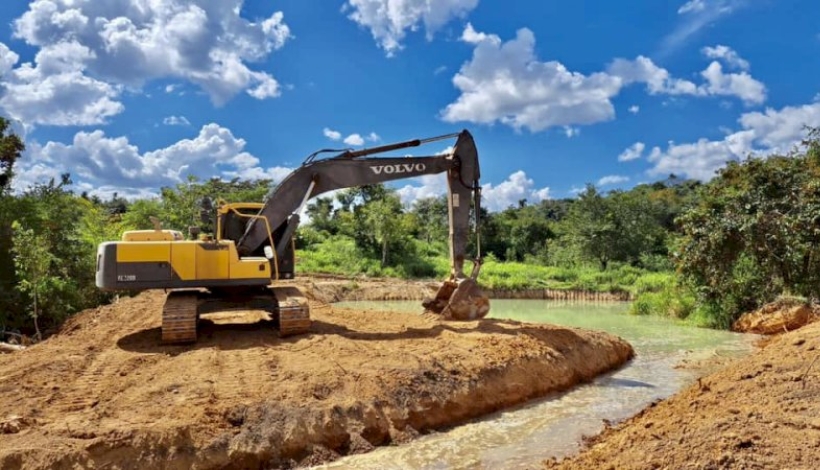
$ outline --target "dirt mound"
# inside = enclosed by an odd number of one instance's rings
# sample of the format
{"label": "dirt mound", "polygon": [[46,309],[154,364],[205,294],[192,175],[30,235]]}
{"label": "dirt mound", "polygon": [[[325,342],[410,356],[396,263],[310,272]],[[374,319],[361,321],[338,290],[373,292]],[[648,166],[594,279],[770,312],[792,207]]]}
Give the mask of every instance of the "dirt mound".
{"label": "dirt mound", "polygon": [[147,293],[83,313],[68,322],[59,334],[24,351],[0,356],[0,468],[159,468],[174,469],[275,468],[315,463],[413,438],[420,433],[448,426],[590,379],[627,361],[634,353],[625,341],[603,332],[496,320],[458,323],[445,322],[435,315],[350,310],[312,301],[312,333],[283,339],[255,312],[207,317],[200,322],[200,340],[192,346],[160,346],[159,312],[163,299],[162,292]]}
{"label": "dirt mound", "polygon": [[578,455],[560,462],[553,460],[545,463],[545,468],[576,469],[685,469],[816,469],[820,460],[820,364],[820,323],[814,323],[796,331],[773,337],[766,347],[745,358],[736,360],[716,373],[706,376],[680,393],[665,401],[655,403],[634,417],[606,430],[601,434],[587,441],[588,448]]}
{"label": "dirt mound", "polygon": [[789,332],[802,327],[820,318],[817,312],[809,305],[804,302],[790,299],[782,299],[765,305],[756,311],[743,314],[732,326],[733,331],[769,335]]}

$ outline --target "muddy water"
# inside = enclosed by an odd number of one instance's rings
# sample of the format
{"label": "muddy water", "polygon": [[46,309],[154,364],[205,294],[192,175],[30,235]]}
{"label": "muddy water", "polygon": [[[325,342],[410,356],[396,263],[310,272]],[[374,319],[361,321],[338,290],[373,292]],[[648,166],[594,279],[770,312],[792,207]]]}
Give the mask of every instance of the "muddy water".
{"label": "muddy water", "polygon": [[[689,327],[664,318],[631,316],[626,313],[628,305],[624,303],[597,304],[534,300],[493,300],[491,317],[564,325],[603,330],[620,336],[633,344],[637,357],[623,368],[565,393],[551,395],[518,408],[498,413],[444,432],[429,434],[404,445],[377,449],[367,454],[351,456],[317,468],[396,469],[463,469],[534,468],[541,461],[552,456],[560,457],[577,451],[583,435],[593,435],[603,428],[603,420],[618,421],[634,414],[656,399],[666,398],[692,382],[705,371],[691,365],[716,356],[735,357],[749,353],[752,347],[753,336]],[[348,302],[338,305],[365,308],[419,311],[419,303],[414,301]]]}

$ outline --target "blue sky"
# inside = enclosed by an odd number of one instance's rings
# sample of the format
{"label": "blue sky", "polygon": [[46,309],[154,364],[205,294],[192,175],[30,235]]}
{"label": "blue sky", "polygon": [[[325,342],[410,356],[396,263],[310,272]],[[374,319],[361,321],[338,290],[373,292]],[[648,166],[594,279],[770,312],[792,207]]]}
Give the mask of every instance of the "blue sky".
{"label": "blue sky", "polygon": [[[361,147],[470,129],[478,143],[486,204],[495,211],[520,200],[570,197],[588,182],[607,190],[665,178],[669,173],[707,180],[728,160],[787,151],[804,136],[803,125],[820,126],[820,4],[809,0],[705,0],[606,2],[447,0],[248,1],[236,0],[39,0],[31,1],[0,2],[0,113],[13,119],[18,132],[25,134],[28,149],[17,168],[16,189],[69,171],[77,190],[106,195],[147,196],[184,179],[186,175],[281,179],[315,149],[326,147]],[[406,202],[447,190],[441,175],[394,183]],[[448,144],[432,144],[424,153],[442,152]]]}

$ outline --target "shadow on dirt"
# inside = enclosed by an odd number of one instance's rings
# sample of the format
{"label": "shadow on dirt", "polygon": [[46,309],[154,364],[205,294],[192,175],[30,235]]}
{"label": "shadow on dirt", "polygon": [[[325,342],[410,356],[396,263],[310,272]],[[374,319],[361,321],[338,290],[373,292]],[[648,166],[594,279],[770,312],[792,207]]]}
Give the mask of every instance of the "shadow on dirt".
{"label": "shadow on dirt", "polygon": [[333,335],[356,341],[382,341],[437,338],[445,331],[461,334],[477,333],[487,335],[527,335],[547,344],[555,345],[560,352],[566,352],[561,345],[576,344],[585,339],[568,328],[530,326],[516,321],[497,319],[485,319],[478,322],[470,322],[460,326],[458,322],[443,323],[427,328],[408,328],[401,331],[381,332],[351,330],[344,325],[318,320],[313,320],[310,333],[281,339],[273,321],[261,320],[254,323],[215,323],[207,319],[200,319],[198,326],[198,338],[196,343],[176,345],[162,345],[161,340],[161,331],[159,327],[138,331],[124,336],[117,341],[118,347],[124,350],[141,353],[160,353],[175,356],[189,351],[203,349],[233,350],[274,347],[285,344],[292,344],[305,339]]}

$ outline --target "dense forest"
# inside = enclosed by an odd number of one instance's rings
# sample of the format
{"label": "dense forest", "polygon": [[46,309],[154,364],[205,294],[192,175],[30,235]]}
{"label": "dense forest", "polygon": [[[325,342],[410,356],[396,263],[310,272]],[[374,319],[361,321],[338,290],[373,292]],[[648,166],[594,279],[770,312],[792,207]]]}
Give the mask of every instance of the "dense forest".
{"label": "dense forest", "polygon": [[[675,177],[625,190],[603,192],[590,184],[575,197],[530,203],[526,200],[499,212],[480,211],[481,249],[485,263],[480,282],[487,287],[512,289],[541,288],[628,291],[637,296],[631,311],[676,316],[707,326],[727,327],[739,314],[783,294],[815,299],[820,295],[820,133],[810,128],[802,145],[787,155],[768,155],[729,163],[708,183]],[[71,191],[71,175],[39,183],[18,193],[11,192],[15,164],[26,145],[8,129],[8,122],[0,118],[0,341],[8,334],[46,335],[74,312],[109,301],[111,296],[94,287],[95,253],[99,242],[118,239],[124,230],[152,228],[150,216],[158,217],[164,227],[186,232],[189,226],[198,224],[200,203],[204,197],[229,201],[263,201],[274,182],[191,178],[173,187],[163,187],[157,198],[128,200],[115,194],[107,200]],[[306,211],[310,221],[297,232],[297,271],[414,278],[443,278],[448,274],[447,243],[447,210],[445,196],[417,200],[407,208],[394,190],[381,184],[344,190],[312,200]]]}

